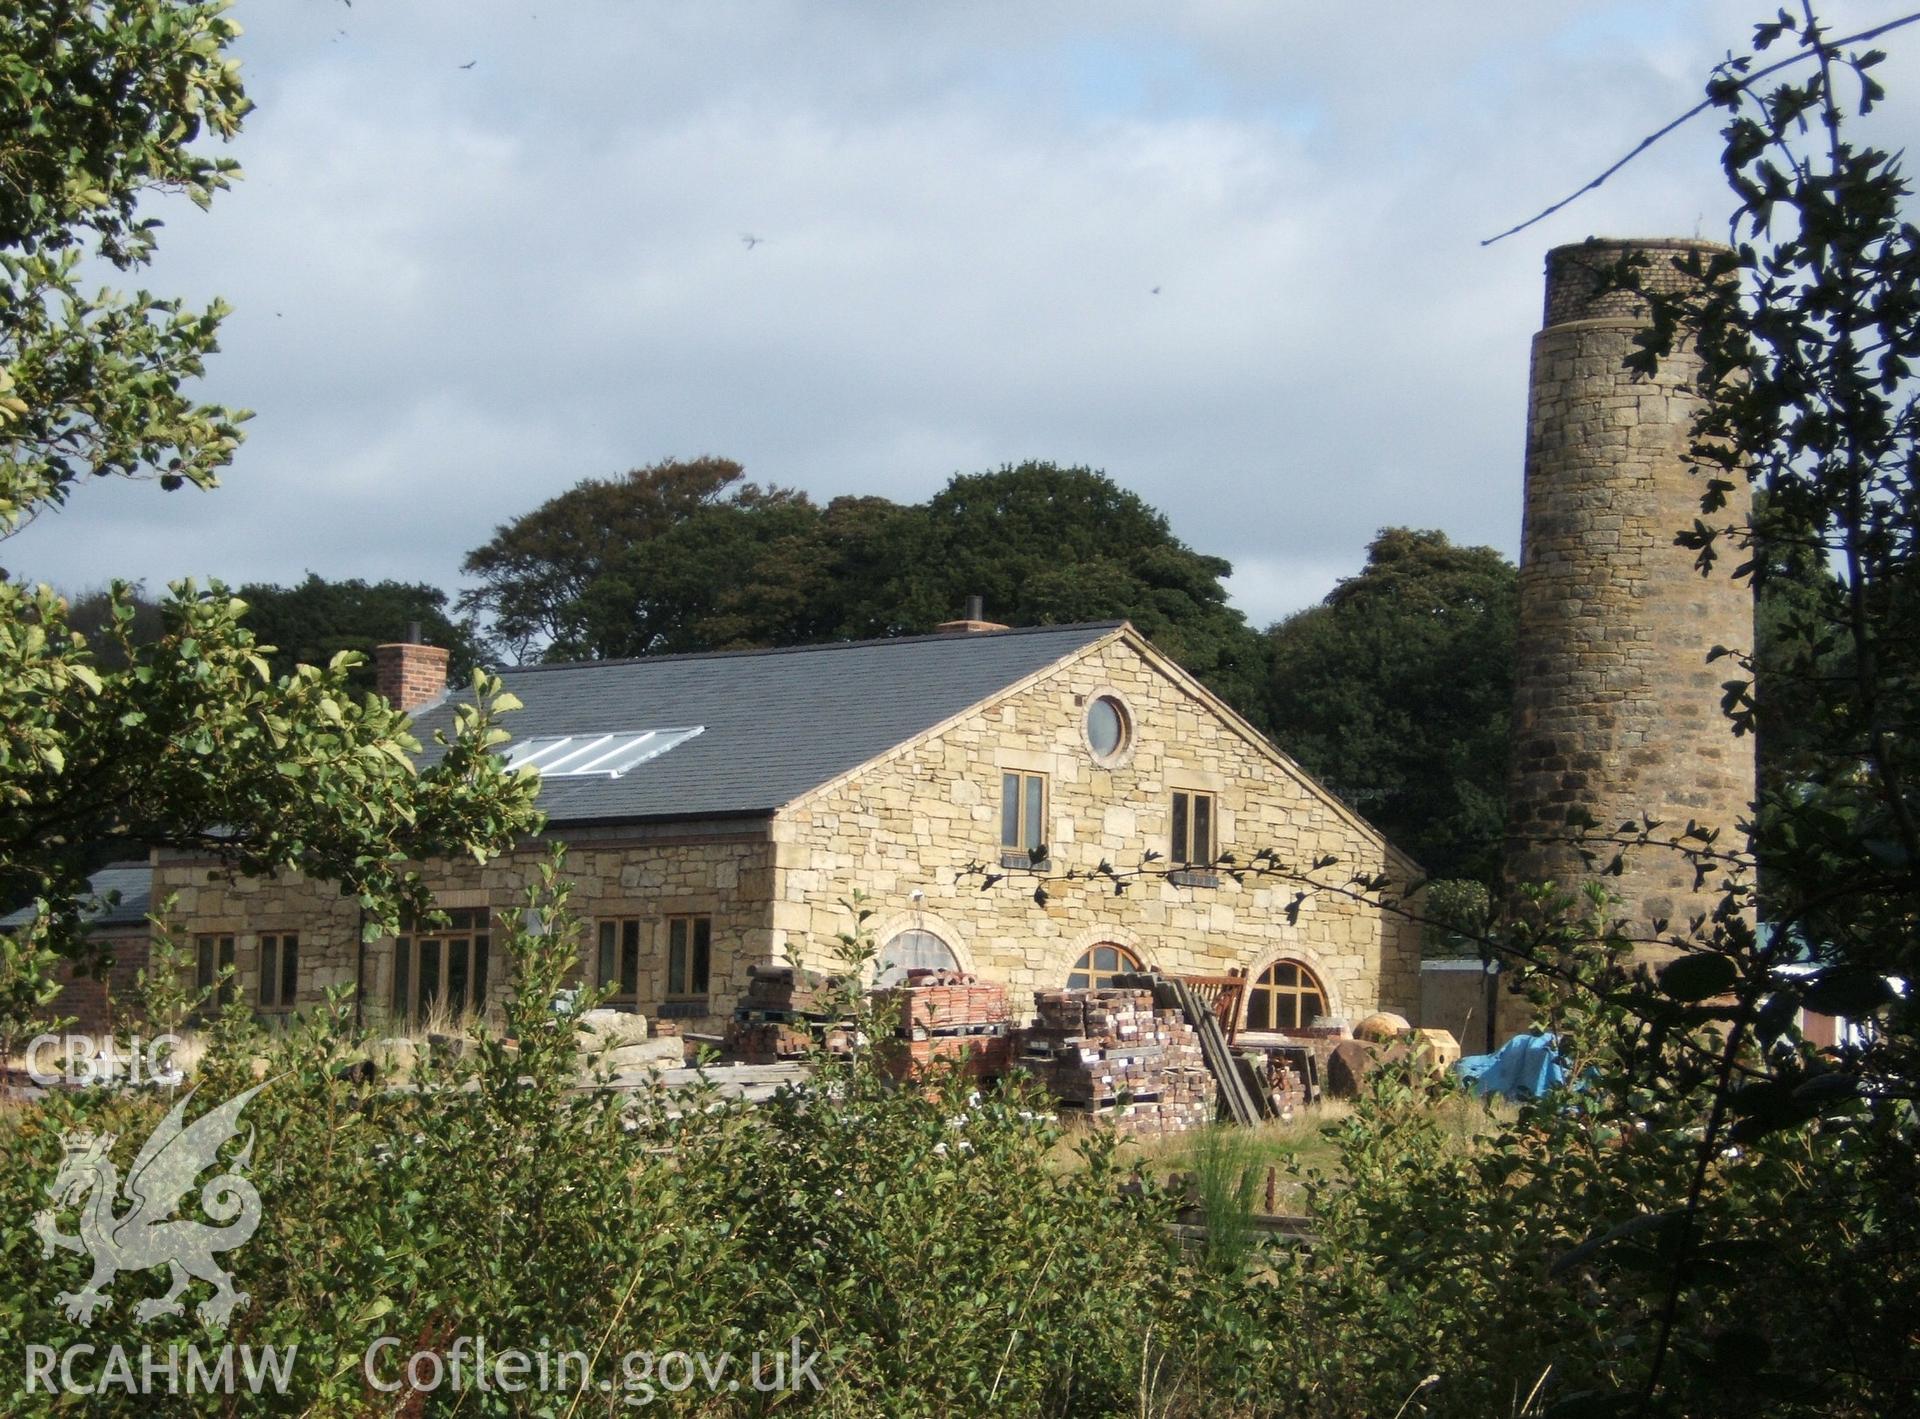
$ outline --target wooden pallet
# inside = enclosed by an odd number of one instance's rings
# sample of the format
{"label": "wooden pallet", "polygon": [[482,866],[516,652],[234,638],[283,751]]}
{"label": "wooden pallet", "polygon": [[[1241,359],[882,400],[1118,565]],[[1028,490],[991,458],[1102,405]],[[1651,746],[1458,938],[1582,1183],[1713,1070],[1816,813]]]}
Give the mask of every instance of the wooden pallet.
{"label": "wooden pallet", "polygon": [[1265,1111],[1247,1085],[1214,1011],[1203,1003],[1183,979],[1149,972],[1115,976],[1114,987],[1152,990],[1157,1008],[1178,1008],[1199,1039],[1204,1060],[1217,1085],[1221,1100],[1233,1122],[1245,1126],[1255,1126]]}

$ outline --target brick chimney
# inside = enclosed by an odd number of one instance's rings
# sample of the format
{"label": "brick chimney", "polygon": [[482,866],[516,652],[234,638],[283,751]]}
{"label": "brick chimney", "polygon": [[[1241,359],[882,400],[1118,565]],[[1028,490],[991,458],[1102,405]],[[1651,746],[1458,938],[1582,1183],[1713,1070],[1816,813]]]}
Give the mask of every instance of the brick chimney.
{"label": "brick chimney", "polygon": [[447,673],[450,653],[448,649],[422,643],[419,622],[410,623],[407,642],[377,645],[374,650],[377,690],[396,708],[404,712],[411,712],[442,699],[447,689]]}
{"label": "brick chimney", "polygon": [[979,595],[972,595],[967,598],[964,618],[937,624],[935,631],[940,634],[961,634],[1010,630],[1008,625],[984,620],[984,598]]}

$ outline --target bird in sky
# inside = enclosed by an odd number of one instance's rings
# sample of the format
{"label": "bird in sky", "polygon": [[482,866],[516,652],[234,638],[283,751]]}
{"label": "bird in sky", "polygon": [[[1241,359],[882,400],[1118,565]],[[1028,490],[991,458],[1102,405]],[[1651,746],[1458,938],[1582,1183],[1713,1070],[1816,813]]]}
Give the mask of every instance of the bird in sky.
{"label": "bird in sky", "polygon": [[753,234],[742,234],[740,238],[749,251],[757,245],[763,243],[766,239]]}
{"label": "bird in sky", "polygon": [[1161,293],[1161,286],[1156,286],[1151,289],[1151,294],[1156,295]]}
{"label": "bird in sky", "polygon": [[462,70],[472,70],[477,65],[477,59],[456,67]]}

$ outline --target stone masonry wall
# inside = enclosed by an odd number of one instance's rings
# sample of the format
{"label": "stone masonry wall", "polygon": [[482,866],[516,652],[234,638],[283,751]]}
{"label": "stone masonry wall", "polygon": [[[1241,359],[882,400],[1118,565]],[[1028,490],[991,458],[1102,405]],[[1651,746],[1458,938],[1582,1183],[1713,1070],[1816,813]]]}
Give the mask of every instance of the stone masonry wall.
{"label": "stone masonry wall", "polygon": [[[1704,480],[1685,463],[1699,361],[1684,350],[1663,361],[1654,379],[1631,376],[1621,368],[1645,316],[1643,303],[1617,294],[1594,299],[1595,271],[1617,261],[1624,246],[1648,251],[1651,279],[1673,285],[1672,258],[1703,242],[1615,242],[1560,248],[1549,255],[1545,327],[1534,340],[1528,435],[1513,752],[1509,794],[1508,878],[1576,884],[1587,872],[1573,847],[1548,840],[1566,833],[1566,811],[1583,805],[1609,830],[1649,812],[1681,830],[1690,818],[1733,834],[1755,792],[1752,739],[1735,739],[1718,707],[1724,667],[1706,662],[1714,644],[1750,649],[1754,632],[1750,587],[1731,578],[1729,558],[1703,579],[1673,537],[1696,520]],[[1630,924],[1642,929],[1657,917],[1679,921],[1712,905],[1679,854],[1645,849],[1630,856],[1624,877],[1607,880]],[[1726,517],[1746,516],[1745,483],[1733,493]]]}
{"label": "stone masonry wall", "polygon": [[[1284,920],[1291,889],[1277,883],[1186,887],[1144,880],[1117,898],[1111,889],[1061,882],[1043,908],[1011,880],[985,892],[954,877],[970,861],[999,861],[1001,774],[1010,769],[1044,772],[1051,782],[1048,839],[1056,869],[1137,865],[1146,849],[1168,852],[1172,791],[1183,788],[1216,794],[1218,847],[1243,857],[1270,845],[1296,865],[1320,853],[1338,853],[1344,866],[1379,871],[1387,857],[1378,837],[1239,732],[1205,700],[1116,635],[1041,680],[778,814],[774,945],[801,965],[829,967],[835,934],[849,926],[836,901],[858,888],[873,898],[877,940],[916,926],[937,933],[959,954],[963,968],[1014,986],[1016,1014],[1028,1009],[1031,990],[1061,988],[1077,958],[1096,942],[1125,944],[1150,965],[1176,972],[1219,973],[1242,967],[1252,977],[1278,958],[1304,961],[1328,988],[1332,1013],[1356,1019],[1382,1007],[1413,1015],[1418,1003],[1418,933],[1374,911],[1330,898],[1312,901],[1292,928]],[[1103,690],[1119,694],[1132,719],[1132,749],[1110,768],[1097,765],[1084,737],[1086,706]],[[1403,881],[1413,868],[1396,854],[1392,866]]]}
{"label": "stone masonry wall", "polygon": [[[1311,901],[1293,928],[1284,919],[1292,889],[1281,884],[1190,886],[1141,881],[1125,895],[1063,883],[1043,910],[1011,883],[985,893],[954,878],[968,861],[998,862],[1002,770],[1045,771],[1052,787],[1048,832],[1058,867],[1137,863],[1148,848],[1167,853],[1173,789],[1215,794],[1218,846],[1243,856],[1269,845],[1295,864],[1333,852],[1346,872],[1388,868],[1404,879],[1414,870],[1347,811],[1310,787],[1297,771],[1233,727],[1210,702],[1117,635],[1063,668],[765,822],[609,829],[568,841],[584,969],[592,969],[599,918],[643,918],[641,1012],[656,1014],[665,995],[666,916],[711,914],[714,944],[707,1014],[686,1020],[687,1028],[716,1030],[746,986],[748,965],[778,959],[831,970],[836,935],[851,924],[838,902],[858,889],[872,896],[881,940],[914,925],[936,932],[959,953],[963,967],[1013,986],[1022,1013],[1035,989],[1060,989],[1076,959],[1094,943],[1115,942],[1165,970],[1211,974],[1239,968],[1254,976],[1277,958],[1303,961],[1329,990],[1331,1013],[1356,1019],[1381,1007],[1412,1015],[1418,996],[1418,932],[1376,912],[1331,898]],[[262,933],[300,933],[300,1006],[316,1004],[328,987],[352,987],[361,970],[371,1019],[392,1000],[393,941],[369,942],[361,965],[358,906],[331,886],[295,877],[230,879],[211,862],[162,853],[155,872],[155,901],[177,894],[173,918],[182,936],[233,933],[240,998],[257,999]],[[545,851],[532,843],[490,864],[430,864],[423,868],[443,909],[515,907]],[[1107,768],[1096,763],[1083,735],[1087,703],[1101,691],[1119,695],[1132,717],[1131,748]],[[507,981],[504,955],[496,943],[489,967],[490,1001],[497,1007]]]}
{"label": "stone masonry wall", "polygon": [[[730,824],[705,829],[676,824],[672,835],[636,829],[622,837],[576,838],[569,843],[567,873],[574,881],[573,910],[580,919],[582,971],[593,969],[599,918],[641,917],[643,924],[638,1010],[657,1014],[666,994],[666,916],[707,913],[713,918],[712,960],[707,1012],[684,1020],[688,1029],[714,1029],[746,986],[746,965],[768,958],[772,940],[767,907],[772,885],[771,849],[762,826]],[[232,932],[236,937],[236,967],[242,999],[257,999],[261,933],[299,931],[299,1005],[317,1004],[328,986],[352,986],[356,978],[360,916],[357,904],[332,886],[295,877],[226,879],[212,863],[164,857],[155,876],[155,901],[174,891],[180,898],[174,916],[189,945],[194,934]],[[545,854],[544,844],[531,844],[482,866],[471,861],[423,867],[442,909],[518,907]],[[368,943],[365,960],[366,1001],[371,1013],[387,1009],[393,986],[393,941],[389,938]],[[489,1003],[497,1009],[507,985],[506,960],[496,935],[489,962]]]}

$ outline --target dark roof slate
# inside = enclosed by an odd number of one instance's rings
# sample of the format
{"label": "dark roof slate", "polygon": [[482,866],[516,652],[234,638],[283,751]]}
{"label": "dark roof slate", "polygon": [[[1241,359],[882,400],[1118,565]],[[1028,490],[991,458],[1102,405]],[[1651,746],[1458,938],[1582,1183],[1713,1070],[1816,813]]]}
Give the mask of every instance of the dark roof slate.
{"label": "dark roof slate", "polygon": [[[90,895],[101,899],[114,890],[119,893],[119,901],[86,918],[86,925],[94,930],[138,925],[144,922],[151,906],[152,871],[149,863],[143,860],[110,864],[92,875],[89,880]],[[33,908],[24,907],[0,917],[0,930],[10,930],[29,924],[34,916]]]}
{"label": "dark roof slate", "polygon": [[[553,824],[764,815],[1107,636],[1124,622],[901,638],[774,650],[700,654],[512,668],[499,672],[505,685],[525,706],[500,720],[517,742],[525,738],[703,726],[704,732],[613,780],[602,776],[544,779],[539,802]],[[450,727],[463,693],[421,713],[414,730],[433,759],[432,733]]]}

